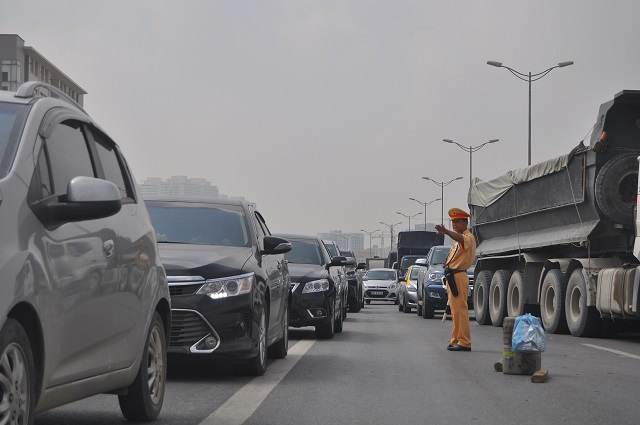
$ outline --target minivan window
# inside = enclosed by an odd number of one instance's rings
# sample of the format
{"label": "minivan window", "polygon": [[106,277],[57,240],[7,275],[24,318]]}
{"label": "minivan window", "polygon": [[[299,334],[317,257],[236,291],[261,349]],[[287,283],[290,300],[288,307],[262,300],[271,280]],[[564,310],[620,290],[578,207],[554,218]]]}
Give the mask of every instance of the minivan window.
{"label": "minivan window", "polygon": [[51,135],[46,141],[46,146],[51,168],[51,172],[53,183],[53,189],[56,195],[61,195],[66,194],[67,186],[71,179],[77,176],[82,176],[95,177],[93,166],[86,142],[79,123],[71,121],[66,121],[56,126]]}
{"label": "minivan window", "polygon": [[30,106],[0,102],[0,179],[6,176],[12,165]]}

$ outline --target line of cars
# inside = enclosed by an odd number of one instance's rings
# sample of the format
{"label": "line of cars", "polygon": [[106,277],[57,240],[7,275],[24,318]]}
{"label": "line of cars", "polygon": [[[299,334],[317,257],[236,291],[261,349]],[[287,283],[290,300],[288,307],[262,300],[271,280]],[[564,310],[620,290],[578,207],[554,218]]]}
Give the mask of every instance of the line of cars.
{"label": "line of cars", "polygon": [[[36,413],[100,393],[116,394],[124,417],[134,421],[151,421],[159,415],[164,399],[168,358],[179,356],[205,356],[212,360],[240,364],[251,376],[266,373],[267,357],[284,358],[288,352],[288,326],[315,326],[318,338],[329,338],[341,331],[351,302],[351,312],[356,308],[348,293],[358,296],[355,258],[344,256],[332,242],[297,235],[272,235],[262,215],[249,202],[232,200],[143,199],[120,148],[82,108],[58,88],[42,82],[23,83],[16,93],[0,92],[0,250],[0,270],[4,279],[0,289],[0,423],[32,425]],[[54,96],[41,97],[43,91]]]}

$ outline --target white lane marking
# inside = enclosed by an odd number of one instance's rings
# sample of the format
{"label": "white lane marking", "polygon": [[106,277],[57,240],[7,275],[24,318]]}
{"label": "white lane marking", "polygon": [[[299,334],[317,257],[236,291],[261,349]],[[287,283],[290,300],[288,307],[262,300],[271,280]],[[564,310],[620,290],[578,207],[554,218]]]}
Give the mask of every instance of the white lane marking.
{"label": "white lane marking", "polygon": [[582,345],[589,347],[606,351],[623,356],[635,359],[640,360],[640,356],[628,353],[621,351],[608,348],[596,345],[590,344],[585,344],[583,343]]}
{"label": "white lane marking", "polygon": [[241,425],[253,414],[269,394],[295,365],[316,341],[314,340],[304,340],[298,342],[289,350],[286,358],[274,362],[270,364],[265,375],[253,379],[238,391],[215,411],[201,422],[200,425]]}

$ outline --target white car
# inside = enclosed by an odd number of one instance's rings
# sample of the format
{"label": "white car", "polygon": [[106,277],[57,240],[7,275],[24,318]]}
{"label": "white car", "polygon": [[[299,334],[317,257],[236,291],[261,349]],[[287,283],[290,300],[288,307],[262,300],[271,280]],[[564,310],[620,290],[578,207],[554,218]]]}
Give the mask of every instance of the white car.
{"label": "white car", "polygon": [[367,271],[363,278],[363,286],[365,303],[370,304],[372,300],[381,301],[391,301],[398,305],[397,293],[398,285],[398,278],[396,269],[386,268],[375,268]]}

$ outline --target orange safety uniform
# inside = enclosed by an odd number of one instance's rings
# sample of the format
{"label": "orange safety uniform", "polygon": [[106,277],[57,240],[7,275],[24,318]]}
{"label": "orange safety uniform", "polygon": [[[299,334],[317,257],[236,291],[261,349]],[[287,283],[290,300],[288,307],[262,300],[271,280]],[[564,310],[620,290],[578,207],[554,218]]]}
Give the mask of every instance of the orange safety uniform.
{"label": "orange safety uniform", "polygon": [[[458,291],[458,296],[453,296],[449,287],[447,287],[448,298],[452,316],[453,326],[450,345],[459,345],[469,348],[471,347],[470,327],[467,302],[469,286],[469,280],[466,272],[455,273],[454,277]],[[467,229],[462,234],[464,241],[462,244],[455,242],[451,248],[446,263],[446,267],[451,269],[464,270],[468,270],[475,260],[476,246],[476,240],[472,233]]]}

